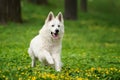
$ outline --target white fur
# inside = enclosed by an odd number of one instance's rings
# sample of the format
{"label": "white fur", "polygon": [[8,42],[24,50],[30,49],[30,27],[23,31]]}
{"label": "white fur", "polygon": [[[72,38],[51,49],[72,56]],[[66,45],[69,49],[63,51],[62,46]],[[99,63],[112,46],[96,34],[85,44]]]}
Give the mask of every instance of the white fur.
{"label": "white fur", "polygon": [[[61,69],[61,56],[62,40],[64,32],[64,23],[62,14],[60,11],[56,17],[53,16],[55,15],[51,12],[49,13],[44,25],[41,30],[40,30],[38,35],[31,40],[30,46],[28,50],[28,52],[32,60],[32,62],[31,66],[34,67],[35,65],[35,59],[38,58],[38,60],[45,64],[46,64],[47,61],[47,64],[52,65],[54,65],[56,71],[60,71]],[[55,31],[56,29],[60,31],[59,32],[57,36],[56,37],[51,35],[53,34],[51,33],[55,33]],[[60,27],[57,26],[60,25]]]}

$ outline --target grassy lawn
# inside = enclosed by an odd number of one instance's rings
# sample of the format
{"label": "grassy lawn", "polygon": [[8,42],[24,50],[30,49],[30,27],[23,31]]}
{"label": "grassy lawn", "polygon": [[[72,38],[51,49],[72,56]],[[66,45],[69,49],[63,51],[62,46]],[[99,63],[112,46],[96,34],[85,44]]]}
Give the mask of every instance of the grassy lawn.
{"label": "grassy lawn", "polygon": [[63,3],[62,5],[63,0],[60,0],[60,4],[54,4],[58,1],[56,0],[53,4],[52,0],[49,0],[50,2],[49,6],[38,6],[30,4],[26,2],[22,2],[22,14],[24,22],[25,23],[19,24],[13,23],[9,23],[6,25],[0,25],[0,80],[46,80],[44,79],[51,80],[120,80],[120,15],[119,17],[120,11],[117,11],[118,7],[120,3],[114,3],[116,8],[110,10],[111,6],[107,5],[107,8],[106,5],[104,4],[110,4],[112,3],[107,0],[105,1],[107,2],[102,2],[104,0],[101,0],[101,2],[105,7],[101,9],[99,0],[92,2],[92,0],[89,0],[89,12],[87,13],[83,13],[79,12],[78,17],[80,18],[76,21],[71,21],[65,20],[65,34],[63,39],[63,43],[62,56],[63,67],[61,72],[55,72],[54,69],[53,69],[49,67],[45,67],[41,66],[40,62],[38,60],[37,65],[34,69],[30,67],[31,63],[31,59],[28,54],[27,51],[31,39],[36,35],[37,35],[39,30],[42,26],[46,17],[50,10],[51,10],[57,15],[58,12],[61,11],[63,12]]}

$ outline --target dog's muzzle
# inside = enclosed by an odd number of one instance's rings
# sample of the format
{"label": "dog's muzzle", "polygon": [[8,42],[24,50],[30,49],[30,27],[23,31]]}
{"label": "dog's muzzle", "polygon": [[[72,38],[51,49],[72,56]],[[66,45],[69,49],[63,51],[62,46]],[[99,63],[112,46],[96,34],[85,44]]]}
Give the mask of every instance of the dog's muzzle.
{"label": "dog's muzzle", "polygon": [[51,34],[54,39],[58,39],[59,37],[59,31],[60,30],[56,29],[54,34],[54,32],[51,32]]}

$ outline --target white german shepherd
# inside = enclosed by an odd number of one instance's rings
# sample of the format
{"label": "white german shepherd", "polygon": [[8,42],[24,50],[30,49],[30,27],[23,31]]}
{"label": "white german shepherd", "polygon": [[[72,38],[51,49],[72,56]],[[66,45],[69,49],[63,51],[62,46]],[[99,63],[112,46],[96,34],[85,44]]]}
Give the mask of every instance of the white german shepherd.
{"label": "white german shepherd", "polygon": [[32,60],[32,62],[31,66],[34,67],[35,65],[35,61],[37,57],[38,59],[38,60],[45,64],[54,65],[56,71],[60,71],[61,69],[61,52],[62,44],[62,40],[64,33],[64,22],[62,13],[60,11],[56,17],[54,17],[54,15],[51,11],[48,15],[47,20],[46,18],[45,23],[41,30],[40,30],[38,35],[31,40],[30,46],[28,50],[28,52]]}

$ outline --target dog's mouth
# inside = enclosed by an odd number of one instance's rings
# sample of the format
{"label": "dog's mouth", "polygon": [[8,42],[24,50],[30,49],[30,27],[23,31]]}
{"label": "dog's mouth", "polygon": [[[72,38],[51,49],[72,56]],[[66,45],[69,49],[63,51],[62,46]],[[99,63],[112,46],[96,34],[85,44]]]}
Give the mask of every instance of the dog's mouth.
{"label": "dog's mouth", "polygon": [[58,32],[53,33],[52,31],[51,34],[54,39],[58,39],[59,37],[59,36]]}

